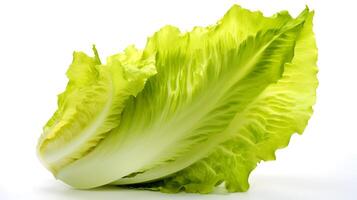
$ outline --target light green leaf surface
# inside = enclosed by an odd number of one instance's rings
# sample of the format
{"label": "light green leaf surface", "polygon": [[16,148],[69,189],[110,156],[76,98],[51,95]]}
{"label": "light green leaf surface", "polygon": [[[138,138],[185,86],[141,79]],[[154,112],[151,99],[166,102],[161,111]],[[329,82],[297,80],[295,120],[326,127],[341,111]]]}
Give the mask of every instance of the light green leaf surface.
{"label": "light green leaf surface", "polygon": [[125,53],[112,56],[108,58],[108,64],[101,65],[96,49],[93,47],[95,57],[90,57],[81,52],[74,52],[73,57],[73,61],[67,72],[69,82],[65,91],[58,96],[58,109],[53,116],[44,127],[44,132],[39,141],[38,148],[38,152],[43,163],[56,175],[57,171],[63,167],[84,156],[93,150],[96,146],[106,135],[111,130],[120,124],[121,113],[127,101],[130,96],[135,96],[143,89],[145,82],[148,78],[156,73],[154,56],[143,59],[142,52],[131,46],[126,49]]}
{"label": "light green leaf surface", "polygon": [[261,160],[273,160],[276,149],[286,147],[293,132],[302,133],[312,112],[317,84],[316,73],[316,60],[317,52],[312,29],[312,21],[313,13],[305,9],[295,20],[286,12],[281,12],[271,17],[265,17],[259,12],[252,12],[234,5],[221,20],[214,26],[194,28],[191,32],[183,33],[173,26],[166,26],[149,38],[143,53],[130,46],[124,53],[109,57],[105,65],[99,63],[98,56],[92,58],[80,53],[75,54],[74,61],[67,73],[70,81],[65,92],[59,96],[59,109],[45,127],[38,149],[40,157],[57,178],[76,188],[91,188],[107,184],[123,185],[169,192],[185,191],[190,192],[209,193],[219,184],[224,183],[229,192],[245,191],[249,188],[248,180],[249,174]]}
{"label": "light green leaf surface", "polygon": [[312,21],[313,13],[309,13],[303,28],[298,36],[292,61],[285,64],[284,69],[284,73],[277,83],[271,85],[262,92],[240,112],[235,116],[230,125],[222,134],[230,134],[233,136],[229,140],[220,144],[210,155],[168,178],[149,184],[143,184],[135,186],[145,188],[158,189],[165,192],[176,192],[183,190],[190,192],[208,193],[213,191],[214,187],[224,182],[228,192],[244,191],[248,190],[249,186],[248,179],[250,173],[261,160],[275,160],[275,151],[288,145],[291,135],[296,132],[301,134],[306,126],[309,119],[312,113],[312,106],[315,102],[315,92],[318,82],[316,77],[317,69],[316,65],[317,55],[317,50],[312,30]]}

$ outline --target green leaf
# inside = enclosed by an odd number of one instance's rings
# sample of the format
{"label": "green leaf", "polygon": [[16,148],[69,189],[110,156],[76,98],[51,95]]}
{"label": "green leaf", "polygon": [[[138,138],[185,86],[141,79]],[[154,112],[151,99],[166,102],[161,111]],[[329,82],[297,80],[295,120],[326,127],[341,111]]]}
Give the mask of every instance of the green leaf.
{"label": "green leaf", "polygon": [[234,119],[225,131],[219,134],[230,134],[232,138],[222,143],[208,156],[181,171],[162,180],[153,183],[137,185],[136,187],[155,188],[165,192],[176,192],[183,190],[190,192],[208,193],[213,191],[215,186],[224,182],[228,192],[245,191],[249,188],[248,178],[250,173],[261,160],[275,160],[275,151],[288,145],[291,135],[296,132],[301,134],[306,126],[309,119],[312,113],[312,106],[315,102],[315,93],[318,83],[316,76],[317,70],[316,64],[317,56],[317,50],[312,30],[312,24],[313,12],[310,12],[296,41],[294,53],[294,57],[291,62],[287,62],[284,66],[284,72],[281,78],[276,83],[269,86],[256,97],[254,101],[249,102],[244,109],[237,113]]}
{"label": "green leaf", "polygon": [[74,52],[73,57],[73,61],[67,72],[69,82],[65,91],[58,96],[58,109],[53,116],[44,127],[44,132],[39,140],[38,149],[39,156],[45,165],[55,174],[63,167],[81,158],[93,150],[96,146],[106,135],[111,130],[120,124],[121,113],[127,101],[131,96],[135,96],[142,90],[147,78],[157,73],[154,66],[155,59],[154,55],[143,59],[142,52],[131,46],[126,49],[125,53],[116,55],[109,58],[107,65],[101,65],[97,50],[93,47],[95,57],[90,57],[81,52]]}
{"label": "green leaf", "polygon": [[[248,189],[248,175],[260,160],[268,160],[274,158],[273,154],[276,149],[286,145],[291,134],[295,132],[302,132],[310,115],[317,84],[316,77],[316,49],[311,28],[312,15],[307,9],[295,20],[286,12],[282,12],[272,17],[265,17],[259,12],[253,12],[234,6],[216,25],[204,28],[196,27],[192,32],[182,33],[175,27],[166,26],[149,39],[141,58],[145,59],[155,57],[157,74],[149,78],[143,90],[135,97],[128,97],[123,111],[115,111],[121,115],[120,124],[112,128],[90,153],[62,167],[55,176],[75,188],[90,188],[108,184],[138,184],[133,186],[160,190],[166,192],[176,192],[181,190],[204,193],[211,192],[216,185],[224,182],[228,191],[244,191]],[[114,59],[122,64],[127,79],[139,77],[134,64],[118,54],[108,59],[109,64]],[[144,81],[139,81],[142,90]]]}

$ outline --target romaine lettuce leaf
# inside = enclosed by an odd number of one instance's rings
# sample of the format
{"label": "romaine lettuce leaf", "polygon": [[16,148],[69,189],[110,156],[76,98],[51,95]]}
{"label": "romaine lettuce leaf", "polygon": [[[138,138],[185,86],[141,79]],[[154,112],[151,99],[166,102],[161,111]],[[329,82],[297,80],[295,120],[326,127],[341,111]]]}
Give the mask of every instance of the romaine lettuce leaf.
{"label": "romaine lettuce leaf", "polygon": [[312,29],[313,13],[306,8],[297,18],[292,18],[285,10],[271,17],[265,17],[261,12],[253,12],[234,5],[216,25],[207,27],[195,27],[191,32],[183,33],[173,26],[166,26],[150,37],[143,52],[130,46],[124,53],[109,57],[106,64],[100,64],[98,54],[93,58],[81,53],[75,53],[74,60],[67,73],[70,80],[65,92],[59,96],[59,109],[46,125],[38,147],[40,157],[57,178],[76,188],[91,188],[107,184],[124,185],[168,192],[176,192],[180,191],[206,193],[213,191],[214,187],[223,183],[229,192],[245,191],[249,188],[248,180],[249,174],[261,160],[275,160],[275,151],[287,145],[293,132],[302,133],[312,112],[312,106],[315,102],[315,91],[317,86],[316,67],[317,52]]}
{"label": "romaine lettuce leaf", "polygon": [[69,82],[65,91],[58,96],[58,109],[44,127],[44,132],[39,140],[38,147],[39,156],[47,168],[55,173],[64,166],[84,156],[92,150],[104,138],[108,132],[116,127],[120,124],[121,113],[127,100],[132,96],[136,96],[143,88],[146,80],[156,73],[154,56],[142,58],[142,52],[130,45],[122,54],[114,55],[108,58],[108,64],[102,66],[97,51],[93,46],[95,57],[90,57],[81,52],[74,52],[73,57],[73,61],[67,72]]}

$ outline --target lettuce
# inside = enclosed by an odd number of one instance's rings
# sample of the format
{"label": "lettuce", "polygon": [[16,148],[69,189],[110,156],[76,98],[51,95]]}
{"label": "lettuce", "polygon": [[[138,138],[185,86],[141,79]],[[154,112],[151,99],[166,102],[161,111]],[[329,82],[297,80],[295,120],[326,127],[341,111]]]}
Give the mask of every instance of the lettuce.
{"label": "lettuce", "polygon": [[183,33],[173,26],[165,26],[148,39],[146,47],[141,51],[130,45],[124,52],[108,57],[106,64],[102,64],[94,46],[94,58],[80,52],[75,52],[67,74],[69,81],[65,91],[58,96],[58,109],[45,126],[37,147],[38,155],[45,166],[59,179],[76,188],[90,188],[111,184],[171,192],[184,191],[198,193],[208,193],[213,191],[216,186],[223,184],[229,192],[245,191],[249,189],[248,176],[260,161],[274,160],[277,149],[287,146],[291,135],[295,133],[302,133],[312,113],[312,106],[315,102],[315,93],[318,83],[316,76],[317,49],[312,29],[313,13],[306,8],[298,17],[292,18],[286,10],[267,18],[260,12],[253,12],[234,5],[216,25],[205,27],[195,27],[191,32]]}

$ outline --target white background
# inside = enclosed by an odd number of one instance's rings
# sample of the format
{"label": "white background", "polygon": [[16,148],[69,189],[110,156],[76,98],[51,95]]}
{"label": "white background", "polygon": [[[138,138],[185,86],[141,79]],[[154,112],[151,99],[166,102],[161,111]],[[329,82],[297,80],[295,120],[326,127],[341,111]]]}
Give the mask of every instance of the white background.
{"label": "white background", "polygon": [[[171,1],[166,0],[86,1],[20,1],[0,1],[0,200],[15,199],[49,199],[53,200],[62,199],[104,200],[111,199],[282,199],[357,199],[357,105],[357,41],[357,10],[353,0],[328,1],[324,0],[309,1],[297,0],[221,0],[211,1],[207,0]],[[50,173],[39,163],[35,153],[36,143],[43,125],[56,109],[56,95],[64,89],[67,81],[64,74],[72,59],[72,50],[80,50],[90,53],[91,44],[96,44],[102,58],[122,50],[128,45],[133,43],[140,47],[144,46],[147,37],[164,25],[171,24],[188,31],[195,25],[205,26],[215,23],[235,2],[251,10],[260,10],[269,15],[281,10],[288,10],[294,17],[307,5],[316,11],[314,25],[319,51],[319,84],[315,112],[303,136],[294,135],[288,148],[277,151],[277,161],[260,164],[250,177],[251,189],[246,193],[202,195],[181,193],[172,195],[155,192],[141,191],[113,188],[103,188],[87,191],[75,190],[54,179]]]}

